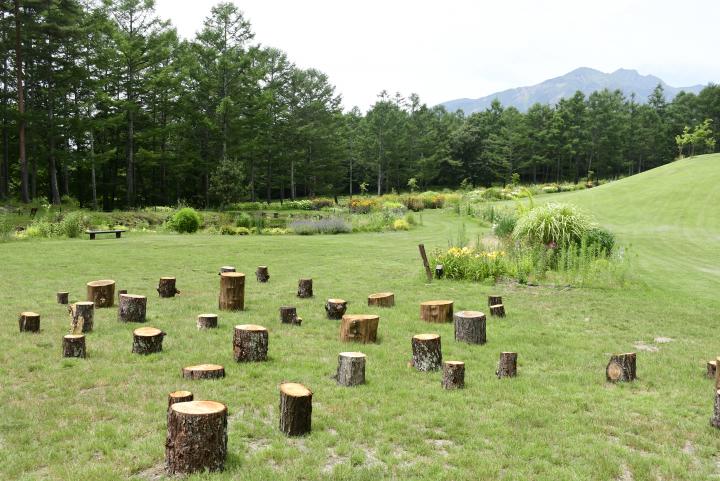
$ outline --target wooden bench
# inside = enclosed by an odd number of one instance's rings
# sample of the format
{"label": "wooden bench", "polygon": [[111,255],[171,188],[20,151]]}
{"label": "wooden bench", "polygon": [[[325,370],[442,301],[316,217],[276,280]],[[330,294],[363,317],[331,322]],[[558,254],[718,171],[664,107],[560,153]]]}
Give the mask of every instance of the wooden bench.
{"label": "wooden bench", "polygon": [[98,234],[109,234],[114,233],[116,238],[121,238],[122,231],[123,232],[127,232],[124,230],[116,229],[112,229],[110,230],[86,230],[86,233],[90,235],[90,240],[94,240],[97,233]]}

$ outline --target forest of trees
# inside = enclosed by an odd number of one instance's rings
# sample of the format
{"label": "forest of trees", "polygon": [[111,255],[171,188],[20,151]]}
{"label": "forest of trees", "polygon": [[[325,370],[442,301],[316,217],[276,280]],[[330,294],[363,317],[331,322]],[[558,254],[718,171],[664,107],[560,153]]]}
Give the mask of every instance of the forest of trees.
{"label": "forest of trees", "polygon": [[[536,104],[525,113],[495,103],[486,111],[468,116],[425,105],[414,93],[407,98],[382,92],[367,112],[342,110],[341,99],[325,73],[295,66],[282,51],[255,42],[250,22],[232,2],[215,5],[194,39],[180,40],[173,26],[155,16],[152,0],[0,0],[0,122],[1,126],[0,199],[43,200],[58,204],[63,196],[76,197],[84,206],[107,210],[184,202],[204,208],[239,201],[356,194],[362,189],[378,193],[406,189],[410,180],[421,188],[503,184],[516,172],[524,182],[577,182],[592,172],[601,179],[633,174],[670,162],[679,155],[675,137],[702,124],[706,130],[720,127],[720,86],[709,85],[699,95],[681,94],[668,103],[660,86],[649,99],[625,98],[621,92],[601,91],[586,97],[581,92],[552,106]],[[720,144],[689,145],[688,152],[702,153]]]}

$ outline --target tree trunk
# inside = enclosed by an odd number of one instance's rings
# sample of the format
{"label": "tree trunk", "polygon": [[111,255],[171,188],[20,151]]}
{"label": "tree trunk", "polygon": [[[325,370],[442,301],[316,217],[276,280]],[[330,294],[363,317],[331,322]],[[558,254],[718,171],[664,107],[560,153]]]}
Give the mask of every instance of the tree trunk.
{"label": "tree trunk", "polygon": [[279,430],[289,436],[301,436],[310,433],[311,429],[312,403],[312,391],[300,384],[294,383],[284,383],[280,385],[280,415]]}
{"label": "tree trunk", "polygon": [[444,389],[461,389],[465,387],[464,381],[465,375],[465,366],[464,362],[458,361],[445,361],[443,364],[443,376],[441,384]]}
{"label": "tree trunk", "polygon": [[165,333],[159,329],[152,327],[141,327],[133,331],[133,341],[132,352],[138,354],[142,354],[144,355],[161,352],[162,350],[162,344]]}
{"label": "tree trunk", "polygon": [[338,364],[336,376],[337,384],[344,386],[355,386],[365,383],[365,374],[366,358],[365,354],[358,352],[340,352],[338,359]]}
{"label": "tree trunk", "polygon": [[347,301],[340,299],[328,299],[325,305],[325,309],[326,313],[328,319],[335,320],[341,320],[346,311],[347,305]]}
{"label": "tree trunk", "polygon": [[95,162],[94,135],[92,129],[90,132],[90,147],[91,169],[91,182],[92,198],[92,202],[93,210],[98,210],[97,195],[97,188],[96,177]]}
{"label": "tree trunk", "polygon": [[412,359],[411,363],[413,367],[419,371],[431,371],[440,369],[442,361],[441,344],[441,337],[437,334],[419,334],[412,337]]}
{"label": "tree trunk", "polygon": [[159,284],[157,290],[161,298],[169,298],[173,297],[177,294],[180,294],[180,292],[176,287],[176,277],[160,277]]}
{"label": "tree trunk", "polygon": [[128,100],[131,104],[127,113],[127,145],[126,149],[127,167],[126,179],[127,183],[127,203],[129,207],[133,207],[135,195],[134,188],[134,115],[132,103],[134,99],[130,90],[128,93]]}
{"label": "tree trunk", "polygon": [[[8,60],[9,52],[7,48],[3,57],[3,64],[2,81],[3,85],[2,100],[2,139],[3,147],[2,158],[0,161],[0,199],[6,199],[9,195],[9,140],[8,117],[7,107],[8,101],[8,81],[7,77],[8,69]],[[9,46],[9,29],[7,29],[2,38],[2,42]],[[5,13],[3,10],[0,14],[0,20],[4,25]]]}
{"label": "tree trunk", "polygon": [[368,296],[368,306],[389,307],[393,307],[395,304],[394,294],[391,292],[384,292],[382,293],[375,293]]}
{"label": "tree trunk", "polygon": [[221,282],[219,298],[219,309],[224,310],[244,310],[244,300],[245,276],[243,273],[231,272],[221,273]]}
{"label": "tree trunk", "polygon": [[20,332],[40,332],[40,315],[33,312],[28,311],[26,312],[22,312],[19,317],[19,328]]}
{"label": "tree trunk", "polygon": [[498,304],[490,306],[490,312],[491,316],[500,317],[500,318],[504,318],[506,314],[505,315],[504,305],[502,304]]}
{"label": "tree trunk", "polygon": [[197,329],[210,329],[218,327],[218,316],[215,314],[202,314],[197,317]]}
{"label": "tree trunk", "polygon": [[499,360],[497,367],[496,374],[498,378],[509,377],[515,377],[517,374],[517,353],[513,352],[501,352]]}
{"label": "tree trunk", "polygon": [[313,297],[313,292],[312,279],[308,278],[306,279],[300,279],[298,285],[297,297],[302,298],[309,298]]}
{"label": "tree trunk", "polygon": [[436,301],[428,301],[420,303],[420,318],[426,322],[441,323],[452,321],[453,315],[453,301],[445,300],[438,300]]}
{"label": "tree trunk", "polygon": [[92,302],[86,301],[88,302],[77,302],[67,307],[71,320],[70,332],[73,334],[79,334],[93,331],[94,324],[94,312],[95,304]]}
{"label": "tree trunk", "polygon": [[147,300],[146,296],[130,294],[123,294],[119,296],[118,320],[122,322],[135,322],[142,323],[146,321],[146,312]]}
{"label": "tree trunk", "polygon": [[61,204],[57,176],[57,168],[55,154],[54,112],[54,101],[53,94],[52,79],[50,79],[48,84],[49,96],[48,103],[49,101],[48,117],[49,125],[48,132],[49,142],[48,173],[50,178],[51,196],[51,203],[56,206]]}
{"label": "tree trunk", "polygon": [[715,361],[708,361],[706,367],[706,377],[707,377],[711,379],[715,379],[716,377],[716,370],[717,362]]}
{"label": "tree trunk", "polygon": [[482,312],[476,311],[462,311],[454,314],[454,326],[455,340],[475,344],[482,344],[486,343],[486,317]]}
{"label": "tree trunk", "polygon": [[191,401],[172,404],[169,408],[165,456],[165,470],[170,475],[223,470],[227,454],[227,408],[224,404],[212,401]]}
{"label": "tree trunk", "polygon": [[25,106],[24,87],[23,54],[21,28],[20,0],[14,0],[15,30],[15,43],[16,61],[15,65],[17,84],[18,108],[18,136],[19,158],[21,177],[21,201],[25,203],[30,203],[28,165],[26,156],[25,133],[26,122],[25,117]]}
{"label": "tree trunk", "polygon": [[193,401],[194,397],[193,393],[189,391],[183,390],[179,390],[177,391],[173,391],[168,394],[168,415],[170,411],[170,407],[174,404],[182,402],[188,402]]}
{"label": "tree trunk", "polygon": [[606,368],[606,379],[610,382],[628,382],[636,380],[636,353],[626,353],[611,356],[610,360]]}
{"label": "tree trunk", "polygon": [[233,349],[234,357],[237,362],[247,362],[266,361],[267,357],[269,338],[267,329],[258,325],[247,324],[235,326],[233,342]]}
{"label": "tree trunk", "polygon": [[268,268],[267,266],[258,266],[256,272],[256,278],[258,282],[264,283],[268,282],[270,277],[269,273]]}
{"label": "tree trunk", "polygon": [[78,358],[86,358],[86,349],[85,336],[81,334],[68,334],[63,337],[63,357],[67,358],[71,357]]}
{"label": "tree trunk", "polygon": [[96,308],[101,308],[112,307],[114,304],[114,299],[115,281],[111,280],[99,280],[95,281],[87,282],[87,301],[94,302]]}
{"label": "tree trunk", "polygon": [[711,426],[716,428],[720,428],[720,389],[716,389],[715,392],[714,406],[713,415],[710,421]]}
{"label": "tree trunk", "polygon": [[343,315],[340,328],[340,341],[347,342],[374,343],[377,339],[377,331],[379,323],[379,316],[375,315]]}
{"label": "tree trunk", "polygon": [[189,366],[182,369],[183,378],[192,380],[205,379],[217,379],[225,377],[225,372],[223,366],[212,364],[201,364],[199,365]]}
{"label": "tree trunk", "polygon": [[68,304],[69,300],[69,293],[65,291],[61,291],[56,293],[56,297],[58,305],[59,304]]}
{"label": "tree trunk", "polygon": [[280,319],[281,323],[285,324],[289,324],[300,325],[303,319],[297,316],[296,308],[292,306],[280,306]]}

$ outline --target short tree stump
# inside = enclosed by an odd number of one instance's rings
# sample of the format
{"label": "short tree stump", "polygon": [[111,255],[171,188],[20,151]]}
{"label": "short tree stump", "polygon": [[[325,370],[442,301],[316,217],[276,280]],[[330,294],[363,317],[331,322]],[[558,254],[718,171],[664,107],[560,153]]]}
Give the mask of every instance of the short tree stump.
{"label": "short tree stump", "polygon": [[79,334],[93,331],[94,324],[94,310],[95,306],[94,302],[84,301],[82,302],[77,302],[68,306],[68,310],[71,322],[70,331],[73,334]]}
{"label": "short tree stump", "polygon": [[176,288],[176,278],[171,276],[163,277],[160,278],[157,290],[161,298],[169,298],[173,297],[181,292]]}
{"label": "short tree stump", "polygon": [[387,307],[394,307],[395,303],[394,293],[390,292],[382,292],[380,293],[373,293],[368,296],[368,306]]}
{"label": "short tree stump", "polygon": [[85,336],[82,334],[68,334],[63,337],[63,357],[68,358],[86,358],[86,349]]}
{"label": "short tree stump", "polygon": [[167,474],[187,474],[205,471],[223,471],[227,452],[227,407],[222,403],[211,401],[190,401],[173,404],[169,407],[165,457],[165,465]]}
{"label": "short tree stump", "polygon": [[444,389],[460,389],[464,388],[465,368],[464,362],[458,361],[443,361],[443,376],[441,384]]}
{"label": "short tree stump", "polygon": [[223,366],[214,364],[201,364],[183,368],[182,371],[183,377],[187,379],[197,380],[202,379],[217,379],[225,377],[225,371]]}
{"label": "short tree stump", "polygon": [[267,329],[262,326],[250,324],[244,325],[237,325],[234,330],[233,349],[234,359],[238,362],[257,362],[266,361],[267,357],[269,341],[269,335]]}
{"label": "short tree stump", "polygon": [[111,280],[95,280],[87,283],[87,301],[94,302],[96,308],[108,308],[114,306],[115,288],[115,281]]}
{"label": "short tree stump", "polygon": [[365,383],[365,375],[366,355],[359,352],[342,352],[339,353],[336,377],[337,384],[344,386],[355,386]]}
{"label": "short tree stump", "polygon": [[298,284],[297,297],[300,298],[309,298],[313,297],[313,282],[311,278],[305,278],[299,280]]}
{"label": "short tree stump", "polygon": [[515,377],[517,374],[517,358],[518,354],[515,352],[501,352],[496,371],[496,374],[499,379],[505,377]]}
{"label": "short tree stump", "polygon": [[295,383],[284,383],[280,385],[280,409],[279,430],[289,436],[301,436],[311,432],[312,400],[312,391],[301,384]]}
{"label": "short tree stump", "polygon": [[477,311],[461,311],[453,315],[454,323],[454,330],[455,340],[475,344],[482,344],[486,343],[486,317],[484,313]]}
{"label": "short tree stump", "polygon": [[356,315],[343,315],[340,327],[340,341],[348,342],[373,343],[377,341],[377,332],[379,324],[379,316],[375,315],[365,315],[360,314]]}
{"label": "short tree stump", "polygon": [[219,298],[219,309],[233,311],[240,310],[244,310],[245,290],[245,274],[236,272],[225,272],[220,275],[221,284]]}
{"label": "short tree stump", "polygon": [[122,322],[131,322],[144,323],[146,320],[146,315],[147,299],[145,296],[132,294],[121,294],[119,297],[118,320]]}
{"label": "short tree stump", "polygon": [[413,336],[412,341],[412,359],[411,363],[414,368],[419,371],[431,371],[440,369],[442,364],[441,341],[440,335],[432,333],[426,333]]}
{"label": "short tree stump", "polygon": [[142,354],[144,355],[161,352],[162,350],[162,344],[165,333],[159,329],[152,327],[141,327],[133,331],[133,341],[132,352],[138,354]]}
{"label": "short tree stump", "polygon": [[423,321],[437,323],[451,322],[453,317],[453,301],[447,300],[435,300],[433,301],[428,301],[420,303],[420,317]]}
{"label": "short tree stump", "polygon": [[27,311],[21,313],[18,319],[20,332],[40,332],[40,315],[34,312]]}
{"label": "short tree stump", "polygon": [[196,322],[197,329],[212,329],[218,327],[218,316],[215,314],[202,314],[197,316],[197,324]]}
{"label": "short tree stump", "polygon": [[325,308],[326,314],[328,319],[333,320],[340,320],[345,313],[347,308],[347,301],[340,299],[329,299],[326,301]]}

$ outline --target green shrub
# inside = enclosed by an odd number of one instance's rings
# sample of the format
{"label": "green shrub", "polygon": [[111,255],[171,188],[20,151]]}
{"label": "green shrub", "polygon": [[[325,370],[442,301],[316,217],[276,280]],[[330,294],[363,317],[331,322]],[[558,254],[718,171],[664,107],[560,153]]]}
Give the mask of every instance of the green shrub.
{"label": "green shrub", "polygon": [[332,207],[334,206],[334,202],[332,199],[326,198],[315,198],[311,200],[311,202],[313,210],[319,210],[323,208],[327,208]]}
{"label": "green shrub", "polygon": [[502,200],[505,198],[501,189],[497,187],[492,187],[485,190],[481,195],[482,199],[487,200]]}
{"label": "green shrub", "polygon": [[81,236],[84,231],[88,226],[88,222],[82,211],[73,211],[66,215],[60,222],[58,228],[58,234],[70,238],[76,238]]}
{"label": "green shrub", "polygon": [[419,212],[425,208],[425,204],[422,198],[418,196],[408,196],[403,199],[403,202],[407,209],[415,212]]}
{"label": "green shrub", "polygon": [[236,233],[236,228],[230,225],[223,225],[220,229],[220,234],[223,235],[235,235]]}
{"label": "green shrub", "polygon": [[283,204],[283,208],[290,210],[313,210],[313,202],[310,200],[293,200],[287,201]]}
{"label": "green shrub", "polygon": [[417,221],[415,217],[412,213],[407,213],[404,217],[405,221],[409,224],[407,225],[413,226],[417,224]]}
{"label": "green shrub", "polygon": [[370,198],[352,198],[348,204],[349,211],[352,213],[363,214],[367,214],[377,209],[378,203],[376,199]]}
{"label": "green shrub", "polygon": [[403,231],[409,230],[410,226],[408,222],[404,219],[396,219],[393,223],[393,230],[405,230]]}
{"label": "green shrub", "polygon": [[179,210],[173,215],[168,223],[170,228],[175,231],[181,233],[194,233],[199,229],[201,222],[201,218],[197,211],[191,208],[187,207]]}
{"label": "green shrub", "polygon": [[513,232],[513,237],[517,240],[532,245],[544,245],[552,247],[566,247],[572,244],[579,244],[591,226],[587,217],[578,209],[572,205],[551,203],[534,208],[519,218]]}
{"label": "green shrub", "polygon": [[236,227],[234,230],[236,235],[250,235],[251,232],[249,228],[245,227]]}
{"label": "green shrub", "polygon": [[236,227],[244,227],[249,229],[249,228],[253,226],[254,222],[252,216],[249,215],[245,213],[241,213],[236,217],[235,222]]}
{"label": "green shrub", "polygon": [[592,227],[585,233],[584,242],[591,248],[596,248],[608,255],[611,254],[615,246],[615,237],[613,233],[600,227]]}
{"label": "green shrub", "polygon": [[495,216],[495,222],[493,230],[494,234],[499,237],[504,238],[508,238],[512,236],[515,227],[517,222],[516,216],[511,213],[506,212],[499,215]]}

